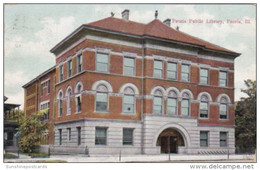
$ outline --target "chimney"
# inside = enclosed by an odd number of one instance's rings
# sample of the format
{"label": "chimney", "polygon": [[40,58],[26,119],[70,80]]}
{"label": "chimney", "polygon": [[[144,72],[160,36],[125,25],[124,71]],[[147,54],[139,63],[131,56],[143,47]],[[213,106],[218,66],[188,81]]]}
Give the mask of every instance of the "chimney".
{"label": "chimney", "polygon": [[165,20],[164,19],[163,23],[168,26],[170,27],[171,25],[171,20],[169,18]]}
{"label": "chimney", "polygon": [[129,20],[129,11],[130,10],[126,9],[121,13],[122,15],[122,19],[127,20]]}

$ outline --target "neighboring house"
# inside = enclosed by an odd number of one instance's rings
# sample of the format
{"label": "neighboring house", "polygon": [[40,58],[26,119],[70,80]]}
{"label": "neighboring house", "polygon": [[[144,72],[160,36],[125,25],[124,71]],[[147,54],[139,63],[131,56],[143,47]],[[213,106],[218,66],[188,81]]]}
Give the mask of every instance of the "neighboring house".
{"label": "neighboring house", "polygon": [[5,103],[8,99],[8,97],[4,96],[4,147],[6,151],[13,151],[18,149],[17,146],[17,139],[15,136],[18,130],[18,116],[20,104],[17,104]]}
{"label": "neighboring house", "polygon": [[54,133],[50,135],[53,152],[68,153],[85,153],[86,146],[90,154],[141,154],[180,153],[194,154],[225,153],[235,153],[234,120],[234,61],[240,54],[226,49],[189,35],[178,30],[171,28],[169,18],[162,23],[156,18],[148,24],[137,23],[129,20],[129,10],[124,10],[121,19],[110,17],[81,26],[50,50],[56,57],[56,65],[52,68],[24,86],[25,90],[25,110],[27,114],[40,110],[41,106],[50,108],[49,113],[50,124],[54,126]]}

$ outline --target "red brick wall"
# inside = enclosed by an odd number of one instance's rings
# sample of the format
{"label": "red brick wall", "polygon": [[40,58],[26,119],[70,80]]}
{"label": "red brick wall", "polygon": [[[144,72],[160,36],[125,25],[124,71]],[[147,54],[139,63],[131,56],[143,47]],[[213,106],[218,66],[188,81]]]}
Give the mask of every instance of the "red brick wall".
{"label": "red brick wall", "polygon": [[123,74],[123,58],[122,56],[114,55],[110,55],[110,73],[119,74]]}
{"label": "red brick wall", "polygon": [[[190,82],[187,83],[178,81],[181,79],[181,63],[178,63],[178,69],[177,81],[169,81],[150,78],[144,79],[144,95],[150,95],[151,89],[155,86],[160,85],[166,89],[171,86],[178,88],[180,92],[183,89],[187,89],[191,90],[195,99],[197,99],[198,94],[201,92],[206,92],[210,93],[214,102],[219,94],[224,93],[230,96],[232,103],[234,100],[234,90],[232,89],[218,87],[219,77],[219,71],[217,70],[209,69],[210,86],[202,86],[198,85],[199,81],[199,66],[190,65]],[[55,114],[55,121],[57,122],[81,119],[86,117],[91,118],[118,119],[140,120],[141,115],[141,103],[140,99],[137,99],[136,103],[137,114],[133,116],[122,115],[122,101],[121,97],[109,96],[109,114],[99,113],[94,113],[95,101],[95,95],[91,94],[82,94],[82,112],[79,114],[75,114],[75,97],[71,101],[72,109],[70,116],[65,116],[66,112],[66,101],[63,101],[63,117],[58,118],[57,102],[55,105],[56,109]],[[111,51],[120,53],[125,51],[135,53],[139,55],[149,56],[156,55],[164,56],[187,60],[198,63],[210,65],[212,67],[227,67],[232,70],[234,69],[234,64],[225,62],[202,59],[195,56],[157,50],[146,48],[145,50],[145,54],[143,54],[141,49],[130,47],[89,40],[85,40],[77,46],[67,52],[56,60],[57,63],[66,60],[67,57],[71,55],[75,55],[77,51],[85,47],[94,48],[98,47],[110,49]],[[131,83],[135,84],[141,94],[141,79],[121,76],[117,76],[97,73],[84,72],[76,76],[57,85],[53,98],[56,98],[59,89],[63,89],[63,94],[65,97],[66,88],[70,85],[74,94],[75,86],[78,80],[82,81],[84,90],[91,90],[93,84],[99,80],[106,80],[112,85],[114,93],[118,93],[121,86],[126,83]],[[202,124],[215,124],[232,125],[234,118],[234,111],[230,108],[229,114],[230,118],[228,121],[218,120],[219,115],[218,110],[218,106],[211,105],[210,108],[210,118],[207,120],[198,120]],[[82,57],[83,70],[95,71],[95,59],[96,53],[93,51],[83,50]],[[122,56],[110,53],[110,73],[117,74],[123,74],[123,58]],[[149,59],[144,59],[144,76],[153,77],[153,60]],[[197,118],[199,115],[199,103],[191,103],[191,116]],[[147,98],[144,102],[144,113],[152,113],[152,105],[153,101]],[[142,76],[142,59],[136,57],[136,76]],[[234,72],[228,72],[228,87],[233,88],[234,86]],[[77,60],[75,56],[73,59],[73,75],[77,74]],[[167,62],[164,60],[164,66],[163,77],[166,78]],[[67,61],[64,65],[64,78],[67,79]],[[59,79],[59,67],[56,70],[57,83]],[[179,101],[178,106],[178,113],[180,114],[180,110],[181,106]],[[164,111],[166,112],[166,101],[165,103],[165,107]]]}

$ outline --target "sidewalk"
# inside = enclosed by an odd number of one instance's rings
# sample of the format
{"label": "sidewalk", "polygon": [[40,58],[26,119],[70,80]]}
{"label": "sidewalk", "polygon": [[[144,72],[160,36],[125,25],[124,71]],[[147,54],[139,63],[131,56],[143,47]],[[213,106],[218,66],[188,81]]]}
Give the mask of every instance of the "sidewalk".
{"label": "sidewalk", "polygon": [[229,155],[229,159],[227,155],[183,155],[171,154],[170,156],[166,154],[164,155],[122,155],[121,158],[118,156],[112,155],[114,156],[92,156],[88,157],[84,155],[51,155],[50,158],[31,158],[28,156],[21,154],[19,159],[5,159],[4,161],[5,163],[12,162],[22,162],[24,163],[29,162],[46,161],[50,161],[61,160],[69,162],[166,162],[170,160],[172,162],[182,162],[180,161],[189,162],[212,161],[216,161],[223,162],[228,160],[229,162],[241,160],[240,162],[248,162],[249,160],[253,161],[254,159],[254,155]]}

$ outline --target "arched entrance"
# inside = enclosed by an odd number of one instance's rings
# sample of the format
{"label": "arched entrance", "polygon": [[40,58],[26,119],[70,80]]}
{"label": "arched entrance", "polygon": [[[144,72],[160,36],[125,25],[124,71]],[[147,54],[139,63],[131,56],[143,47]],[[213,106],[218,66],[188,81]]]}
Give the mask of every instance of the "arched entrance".
{"label": "arched entrance", "polygon": [[185,143],[183,137],[176,129],[172,128],[168,128],[164,130],[163,130],[158,137],[156,145],[161,147],[161,153],[178,153],[178,146],[185,146]]}

